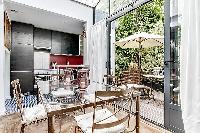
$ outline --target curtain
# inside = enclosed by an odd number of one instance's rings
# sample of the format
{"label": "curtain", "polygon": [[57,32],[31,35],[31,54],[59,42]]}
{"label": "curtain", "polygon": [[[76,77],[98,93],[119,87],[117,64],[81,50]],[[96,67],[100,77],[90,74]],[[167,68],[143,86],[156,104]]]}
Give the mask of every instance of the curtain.
{"label": "curtain", "polygon": [[[95,85],[91,88],[96,88],[92,90],[95,91],[95,89],[98,89],[99,84],[101,84],[103,81],[103,77],[107,72],[106,64],[107,60],[107,33],[106,20],[102,20],[91,27],[88,32],[88,58],[90,69],[90,79],[91,85]],[[96,84],[97,82],[98,84]]]}
{"label": "curtain", "polygon": [[184,124],[185,132],[188,133],[199,133],[200,131],[200,11],[200,0],[184,0],[180,2],[183,2],[184,9],[182,13],[181,46],[181,61],[180,72],[181,70],[180,77],[180,85],[181,87],[180,92],[181,100],[182,116]]}

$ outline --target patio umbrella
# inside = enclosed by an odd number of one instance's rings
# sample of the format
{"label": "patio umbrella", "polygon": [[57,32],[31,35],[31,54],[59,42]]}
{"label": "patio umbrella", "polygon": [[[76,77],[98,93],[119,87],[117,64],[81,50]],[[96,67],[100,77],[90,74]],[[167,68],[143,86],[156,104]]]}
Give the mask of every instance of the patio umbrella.
{"label": "patio umbrella", "polygon": [[123,48],[147,48],[157,46],[162,46],[164,43],[164,36],[157,35],[145,33],[143,31],[142,33],[138,33],[138,34],[131,35],[116,42],[114,43],[117,45]]}
{"label": "patio umbrella", "polygon": [[[157,35],[153,34],[149,34],[144,32],[140,33],[132,35],[131,35],[116,42],[115,43],[116,45],[121,47],[124,48],[140,48],[138,49],[144,48],[148,48],[158,46],[162,46],[164,43],[164,36]],[[141,60],[140,55],[140,49],[139,51],[139,58],[138,65],[140,69],[141,67],[141,63],[140,65]]]}

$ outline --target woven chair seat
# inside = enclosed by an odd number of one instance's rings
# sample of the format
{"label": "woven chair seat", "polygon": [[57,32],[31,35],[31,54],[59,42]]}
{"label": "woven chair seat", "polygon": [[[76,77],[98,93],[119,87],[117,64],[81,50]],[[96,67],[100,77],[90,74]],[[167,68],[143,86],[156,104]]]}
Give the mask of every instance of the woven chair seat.
{"label": "woven chair seat", "polygon": [[[81,127],[82,131],[86,133],[92,133],[93,114],[93,112],[85,114],[82,115],[76,116],[75,115],[75,119],[76,121],[78,126]],[[109,118],[104,120],[105,121],[100,122],[100,124],[113,122],[118,120],[118,118],[111,114],[113,113],[106,108],[105,109],[97,110],[95,114],[96,114],[95,117],[95,122],[101,121],[102,120],[107,117],[112,116]],[[94,133],[119,133],[124,131],[125,130],[125,126],[123,123],[114,127],[109,128],[97,129],[94,130]]]}
{"label": "woven chair seat", "polygon": [[24,109],[24,111],[22,115],[23,119],[23,123],[28,124],[34,121],[43,119],[47,118],[47,114],[45,110],[45,108],[43,104],[40,104],[36,105],[32,106],[34,107],[29,108],[29,107]]}
{"label": "woven chair seat", "polygon": [[58,90],[54,91],[53,91],[50,93],[54,96],[52,97],[64,97],[71,96],[75,95],[74,91],[70,90],[67,90],[63,88],[59,88]]}

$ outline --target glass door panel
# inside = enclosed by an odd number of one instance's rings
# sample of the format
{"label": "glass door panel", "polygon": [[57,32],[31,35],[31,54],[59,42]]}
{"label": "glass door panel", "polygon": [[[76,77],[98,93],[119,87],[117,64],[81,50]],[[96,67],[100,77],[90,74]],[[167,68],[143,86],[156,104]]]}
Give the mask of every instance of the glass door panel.
{"label": "glass door panel", "polygon": [[165,126],[170,129],[176,132],[183,132],[183,126],[181,110],[180,97],[180,55],[181,35],[181,11],[180,13],[181,4],[180,0],[166,0],[165,3]]}
{"label": "glass door panel", "polygon": [[170,71],[170,102],[173,104],[180,105],[180,87],[179,89],[180,81],[180,51],[181,33],[181,4],[180,0],[171,0],[170,3],[170,58],[171,62]]}

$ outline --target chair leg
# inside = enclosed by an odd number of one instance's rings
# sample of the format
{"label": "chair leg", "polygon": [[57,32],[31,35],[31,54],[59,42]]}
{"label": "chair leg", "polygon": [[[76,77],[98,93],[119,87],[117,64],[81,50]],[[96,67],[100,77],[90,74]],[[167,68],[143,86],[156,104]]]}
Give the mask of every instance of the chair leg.
{"label": "chair leg", "polygon": [[78,126],[75,126],[75,133],[83,133],[82,129]]}
{"label": "chair leg", "polygon": [[20,133],[24,133],[25,129],[25,124],[22,124]]}
{"label": "chair leg", "polygon": [[75,126],[75,133],[79,133],[76,131],[80,128],[77,126]]}

